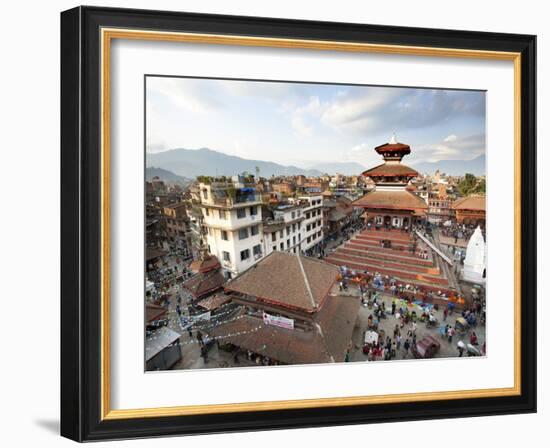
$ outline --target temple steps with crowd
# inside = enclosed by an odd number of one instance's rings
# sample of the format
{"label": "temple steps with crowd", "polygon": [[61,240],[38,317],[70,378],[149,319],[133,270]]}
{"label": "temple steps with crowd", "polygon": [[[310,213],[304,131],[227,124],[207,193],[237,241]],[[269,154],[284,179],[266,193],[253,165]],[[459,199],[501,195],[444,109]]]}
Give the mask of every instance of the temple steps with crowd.
{"label": "temple steps with crowd", "polygon": [[[325,258],[326,261],[338,266],[345,266],[353,270],[378,273],[392,277],[403,283],[436,293],[440,291],[449,296],[454,293],[449,287],[449,282],[440,266],[441,261],[433,254],[430,248],[418,242],[416,252],[411,251],[414,242],[412,233],[398,230],[387,230],[365,229]],[[382,241],[391,242],[387,247],[383,246]]]}

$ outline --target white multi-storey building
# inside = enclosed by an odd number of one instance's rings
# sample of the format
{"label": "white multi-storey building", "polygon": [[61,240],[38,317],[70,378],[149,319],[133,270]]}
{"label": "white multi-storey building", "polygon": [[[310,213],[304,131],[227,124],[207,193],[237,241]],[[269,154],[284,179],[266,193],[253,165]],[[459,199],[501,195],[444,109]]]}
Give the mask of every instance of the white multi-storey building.
{"label": "white multi-storey building", "polygon": [[263,245],[263,233],[261,199],[257,194],[254,187],[232,182],[213,182],[211,183],[199,183],[200,190],[201,210],[204,217],[203,223],[205,230],[206,243],[209,253],[217,256],[221,263],[225,277],[232,278],[255,264],[264,256]]}
{"label": "white multi-storey building", "polygon": [[273,213],[274,219],[265,221],[263,226],[264,238],[264,253],[267,255],[275,251],[283,251],[295,253],[299,253],[302,249],[303,231],[302,222],[305,218],[303,211],[304,204],[297,202],[293,204],[279,206],[273,209]]}
{"label": "white multi-storey building", "polygon": [[301,224],[302,228],[302,238],[301,249],[304,253],[314,251],[323,240],[323,196],[320,194],[312,194],[305,196],[301,196],[297,199],[302,203],[305,203],[302,213],[305,218]]}

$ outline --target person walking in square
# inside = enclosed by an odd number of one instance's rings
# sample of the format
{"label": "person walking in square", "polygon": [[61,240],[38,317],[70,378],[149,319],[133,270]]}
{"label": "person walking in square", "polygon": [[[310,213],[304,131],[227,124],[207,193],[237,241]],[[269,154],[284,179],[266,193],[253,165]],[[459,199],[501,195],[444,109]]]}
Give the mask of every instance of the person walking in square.
{"label": "person walking in square", "polygon": [[452,327],[449,327],[447,334],[448,338],[448,342],[451,343],[452,343],[453,338],[455,331]]}
{"label": "person walking in square", "polygon": [[405,352],[404,356],[405,358],[408,357],[408,353],[410,346],[410,344],[409,339],[406,339],[404,345],[404,352]]}

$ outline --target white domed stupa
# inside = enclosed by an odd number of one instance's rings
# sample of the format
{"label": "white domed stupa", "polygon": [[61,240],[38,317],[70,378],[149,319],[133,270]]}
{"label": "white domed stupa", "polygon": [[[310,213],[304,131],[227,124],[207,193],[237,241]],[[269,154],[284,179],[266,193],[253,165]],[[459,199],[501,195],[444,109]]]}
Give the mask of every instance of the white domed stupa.
{"label": "white domed stupa", "polygon": [[469,240],[464,261],[463,275],[463,279],[470,282],[479,283],[485,282],[486,256],[486,244],[480,227],[478,226]]}

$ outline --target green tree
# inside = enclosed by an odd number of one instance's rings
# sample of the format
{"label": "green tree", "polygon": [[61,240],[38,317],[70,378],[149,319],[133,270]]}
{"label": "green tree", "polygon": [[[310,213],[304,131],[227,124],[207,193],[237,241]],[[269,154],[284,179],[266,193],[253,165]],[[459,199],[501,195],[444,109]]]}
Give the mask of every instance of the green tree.
{"label": "green tree", "polygon": [[480,178],[474,190],[475,193],[485,193],[486,191],[486,182],[485,178]]}
{"label": "green tree", "polygon": [[477,181],[476,177],[472,174],[470,173],[466,173],[463,179],[459,182],[458,187],[459,190],[462,196],[467,196],[472,193],[475,189],[477,185]]}

